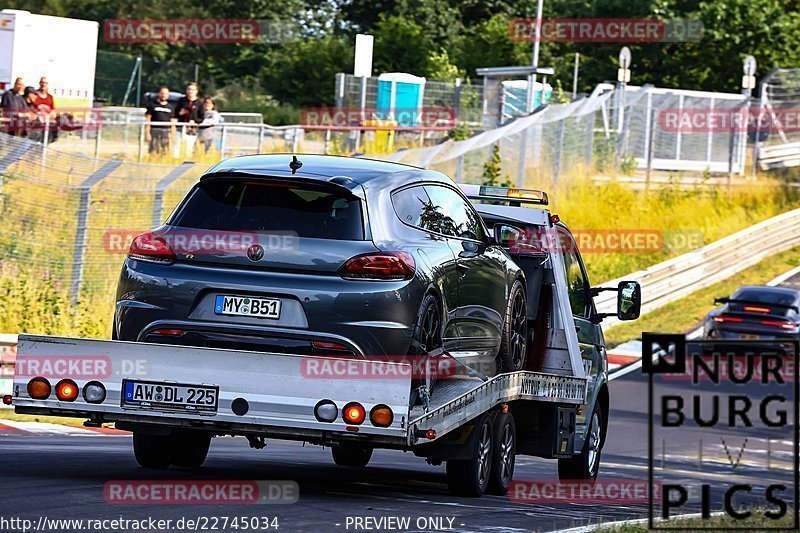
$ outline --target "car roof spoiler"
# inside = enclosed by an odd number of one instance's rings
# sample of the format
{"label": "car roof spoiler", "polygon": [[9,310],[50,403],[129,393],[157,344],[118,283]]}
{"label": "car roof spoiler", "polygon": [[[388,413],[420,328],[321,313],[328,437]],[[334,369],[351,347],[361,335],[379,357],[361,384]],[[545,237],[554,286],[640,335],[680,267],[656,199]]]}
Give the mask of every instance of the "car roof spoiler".
{"label": "car roof spoiler", "polygon": [[797,305],[785,304],[772,303],[749,300],[737,299],[732,299],[728,297],[722,297],[720,298],[715,298],[714,302],[715,304],[719,303],[726,304],[732,303],[737,304],[756,305],[770,307],[775,307],[777,308],[794,310],[796,312],[800,312],[800,310]]}

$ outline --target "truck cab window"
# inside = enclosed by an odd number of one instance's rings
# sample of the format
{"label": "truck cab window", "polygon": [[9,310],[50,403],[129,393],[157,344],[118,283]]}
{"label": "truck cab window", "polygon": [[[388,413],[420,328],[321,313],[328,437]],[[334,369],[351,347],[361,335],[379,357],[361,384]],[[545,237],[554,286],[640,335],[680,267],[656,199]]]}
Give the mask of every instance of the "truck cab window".
{"label": "truck cab window", "polygon": [[564,245],[563,256],[565,275],[570,305],[573,315],[577,317],[588,317],[589,299],[589,288],[582,264],[577,252],[577,249],[573,239],[566,231],[559,230],[561,237],[560,242]]}

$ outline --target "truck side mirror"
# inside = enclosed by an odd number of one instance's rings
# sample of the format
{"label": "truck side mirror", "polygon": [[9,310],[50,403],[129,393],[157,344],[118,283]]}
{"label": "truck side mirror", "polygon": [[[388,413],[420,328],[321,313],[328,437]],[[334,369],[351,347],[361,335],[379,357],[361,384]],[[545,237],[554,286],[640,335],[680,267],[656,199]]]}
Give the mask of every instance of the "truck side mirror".
{"label": "truck side mirror", "polygon": [[628,321],[637,319],[640,315],[641,309],[641,287],[639,283],[635,281],[623,281],[618,284],[617,294],[617,317],[622,321]]}
{"label": "truck side mirror", "polygon": [[513,226],[506,224],[498,223],[493,226],[493,234],[495,243],[504,248],[508,248],[521,240],[523,235],[522,230]]}

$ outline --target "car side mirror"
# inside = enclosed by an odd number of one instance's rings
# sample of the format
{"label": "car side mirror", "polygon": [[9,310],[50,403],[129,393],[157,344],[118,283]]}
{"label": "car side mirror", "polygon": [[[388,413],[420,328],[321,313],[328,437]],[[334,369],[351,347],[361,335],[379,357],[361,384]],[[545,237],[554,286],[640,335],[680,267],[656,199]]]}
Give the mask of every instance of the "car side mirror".
{"label": "car side mirror", "polygon": [[623,281],[618,284],[617,293],[617,317],[622,321],[628,321],[637,319],[640,315],[641,309],[641,287],[639,283],[635,281]]}
{"label": "car side mirror", "polygon": [[493,225],[493,234],[495,243],[502,247],[507,248],[513,244],[521,234],[521,230],[512,226],[505,224],[499,223]]}
{"label": "car side mirror", "polygon": [[486,242],[472,241],[465,241],[467,240],[461,242],[463,251],[459,253],[459,257],[463,258],[467,258],[474,257],[481,254],[485,252],[487,248]]}

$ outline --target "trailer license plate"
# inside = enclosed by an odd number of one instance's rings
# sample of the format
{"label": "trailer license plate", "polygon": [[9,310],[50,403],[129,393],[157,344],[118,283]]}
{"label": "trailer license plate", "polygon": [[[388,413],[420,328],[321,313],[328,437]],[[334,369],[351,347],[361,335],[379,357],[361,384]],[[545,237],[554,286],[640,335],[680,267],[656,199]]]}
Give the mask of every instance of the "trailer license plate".
{"label": "trailer license plate", "polygon": [[280,315],[281,300],[272,298],[257,298],[223,295],[216,295],[214,311],[216,315],[251,316],[265,318],[278,319]]}
{"label": "trailer license plate", "polygon": [[218,387],[205,385],[191,385],[130,380],[123,380],[122,406],[173,410],[178,411],[201,412],[217,412],[218,400]]}

